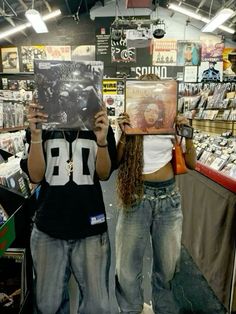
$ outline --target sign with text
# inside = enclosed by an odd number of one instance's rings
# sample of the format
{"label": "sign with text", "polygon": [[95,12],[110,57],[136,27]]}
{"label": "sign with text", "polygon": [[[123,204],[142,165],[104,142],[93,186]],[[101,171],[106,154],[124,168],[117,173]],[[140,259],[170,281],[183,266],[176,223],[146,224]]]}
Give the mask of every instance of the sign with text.
{"label": "sign with text", "polygon": [[154,74],[158,75],[161,79],[171,79],[173,78],[178,80],[182,80],[183,78],[184,67],[182,66],[150,66],[146,65],[148,66],[143,66],[131,67],[131,77],[133,78],[137,78],[142,75],[147,74]]}

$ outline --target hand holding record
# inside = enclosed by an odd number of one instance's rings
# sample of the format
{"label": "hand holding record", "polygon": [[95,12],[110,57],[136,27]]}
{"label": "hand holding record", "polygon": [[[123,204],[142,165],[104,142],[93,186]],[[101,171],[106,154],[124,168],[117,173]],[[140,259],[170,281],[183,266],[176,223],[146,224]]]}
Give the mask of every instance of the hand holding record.
{"label": "hand holding record", "polygon": [[29,128],[30,126],[31,133],[38,134],[42,132],[40,127],[39,129],[39,126],[43,123],[47,122],[48,115],[43,112],[42,111],[43,107],[35,103],[32,103],[29,105],[27,117],[29,124]]}

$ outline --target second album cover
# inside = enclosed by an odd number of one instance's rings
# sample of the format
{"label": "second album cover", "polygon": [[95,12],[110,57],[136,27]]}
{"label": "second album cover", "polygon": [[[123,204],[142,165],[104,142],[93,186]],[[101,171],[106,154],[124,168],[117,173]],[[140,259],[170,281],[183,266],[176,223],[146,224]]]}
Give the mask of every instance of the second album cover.
{"label": "second album cover", "polygon": [[125,130],[126,134],[175,134],[174,122],[177,110],[177,81],[173,80],[146,81],[142,81],[127,79],[126,83],[125,100],[125,111],[130,115],[131,126],[127,125]]}
{"label": "second album cover", "polygon": [[35,77],[38,101],[44,108],[44,112],[48,114],[48,122],[42,125],[42,129],[71,129],[92,130],[94,126],[94,116],[102,107],[102,89],[103,67],[103,62],[99,61],[66,61],[44,60],[34,60]]}

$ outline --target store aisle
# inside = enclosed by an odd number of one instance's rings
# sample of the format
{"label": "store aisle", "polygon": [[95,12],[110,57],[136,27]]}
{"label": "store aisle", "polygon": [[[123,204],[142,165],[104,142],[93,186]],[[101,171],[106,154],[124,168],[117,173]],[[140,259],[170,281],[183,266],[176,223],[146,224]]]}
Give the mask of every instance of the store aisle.
{"label": "store aisle", "polygon": [[[180,314],[223,314],[227,313],[223,305],[219,301],[196,266],[186,250],[182,246],[180,271],[176,276],[174,283],[174,293],[180,308]],[[114,295],[114,253],[115,247],[114,243],[115,239],[115,227],[117,219],[117,213],[116,198],[115,185],[116,173],[114,173],[109,180],[110,181],[102,182],[102,185],[106,207],[111,244],[112,253],[111,282],[111,292],[112,314],[118,314],[116,302]],[[144,262],[144,276],[143,283],[145,300],[146,304],[150,304],[151,291],[150,280],[151,258],[152,260],[151,247],[148,245],[146,252]]]}
{"label": "store aisle", "polygon": [[[176,276],[173,284],[174,294],[179,305],[180,310],[180,314],[226,314],[227,312],[217,298],[196,266],[186,250],[182,246],[180,271]],[[114,292],[115,254],[115,227],[117,219],[117,211],[116,200],[115,183],[116,173],[113,173],[109,181],[102,182],[102,186],[106,208],[111,246],[111,267],[110,276],[111,314],[119,314]],[[147,248],[144,261],[144,275],[143,282],[145,301],[148,305],[152,302],[150,300],[151,296],[150,274],[152,254],[150,244]],[[76,296],[76,286],[73,280],[71,281],[72,309],[71,314],[76,314],[77,303]],[[142,314],[151,314],[149,309]]]}

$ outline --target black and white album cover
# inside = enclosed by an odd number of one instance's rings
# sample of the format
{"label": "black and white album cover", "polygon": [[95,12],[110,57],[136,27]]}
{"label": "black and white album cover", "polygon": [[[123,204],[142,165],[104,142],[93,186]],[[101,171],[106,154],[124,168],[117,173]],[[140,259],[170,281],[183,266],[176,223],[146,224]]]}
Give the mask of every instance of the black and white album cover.
{"label": "black and white album cover", "polygon": [[48,114],[48,121],[42,125],[42,128],[47,129],[73,129],[92,130],[94,126],[94,115],[101,110],[102,102],[102,89],[103,67],[103,62],[99,61],[67,61],[45,60],[35,60],[34,65],[35,77],[38,101],[43,108],[44,112]]}

